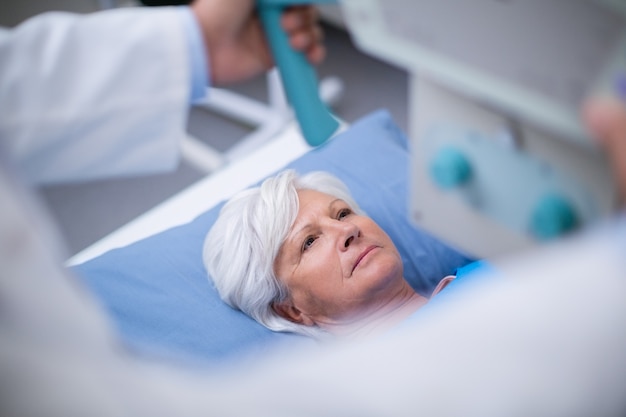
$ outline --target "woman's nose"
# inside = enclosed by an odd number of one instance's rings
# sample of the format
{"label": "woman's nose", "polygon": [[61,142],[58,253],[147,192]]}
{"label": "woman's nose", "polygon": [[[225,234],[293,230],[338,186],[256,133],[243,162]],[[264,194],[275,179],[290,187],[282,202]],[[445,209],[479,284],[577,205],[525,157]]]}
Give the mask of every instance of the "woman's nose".
{"label": "woman's nose", "polygon": [[337,221],[336,226],[338,234],[338,244],[341,250],[346,250],[360,235],[360,231],[359,227],[352,223],[343,221]]}

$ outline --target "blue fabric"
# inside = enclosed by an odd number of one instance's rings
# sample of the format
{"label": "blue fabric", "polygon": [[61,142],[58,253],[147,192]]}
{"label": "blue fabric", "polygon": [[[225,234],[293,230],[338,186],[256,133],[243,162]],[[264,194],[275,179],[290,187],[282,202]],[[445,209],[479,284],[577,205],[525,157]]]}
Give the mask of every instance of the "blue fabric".
{"label": "blue fabric", "polygon": [[[208,360],[215,360],[262,353],[280,343],[298,340],[299,336],[271,332],[241,313],[230,308],[222,302],[207,278],[202,262],[201,252],[205,236],[218,215],[220,204],[188,224],[173,228],[120,249],[113,250],[74,269],[111,314],[125,342],[133,346],[155,346],[157,350],[180,354],[192,354]],[[309,152],[288,166],[302,173],[314,170],[325,170],[337,176],[347,184],[359,204],[390,236],[400,251],[405,266],[405,277],[418,292],[428,296],[440,280],[471,261],[468,257],[446,246],[426,233],[413,227],[408,219],[407,206],[408,153],[406,139],[386,111],[378,111],[357,122],[346,132],[321,147]]]}
{"label": "blue fabric", "polygon": [[455,269],[454,274],[456,277],[449,283],[436,295],[429,300],[427,304],[423,306],[409,316],[397,326],[393,327],[391,331],[393,333],[399,330],[406,329],[406,326],[410,326],[414,323],[427,317],[438,309],[445,309],[448,303],[455,303],[456,297],[462,298],[466,297],[465,293],[468,287],[475,287],[479,283],[496,277],[497,273],[493,266],[487,262],[482,260],[467,263]]}
{"label": "blue fabric", "polygon": [[456,296],[456,294],[464,289],[468,285],[474,285],[477,280],[489,279],[489,277],[493,276],[494,270],[490,264],[483,260],[479,260],[457,268],[454,274],[456,277],[437,295],[431,299],[428,304],[432,306],[440,303],[445,299],[453,295]]}
{"label": "blue fabric", "polygon": [[454,274],[457,277],[445,287],[440,294],[444,293],[450,293],[453,291],[457,291],[461,286],[465,286],[469,281],[473,281],[474,278],[478,276],[490,276],[494,271],[493,267],[487,262],[483,260],[479,260],[457,268]]}

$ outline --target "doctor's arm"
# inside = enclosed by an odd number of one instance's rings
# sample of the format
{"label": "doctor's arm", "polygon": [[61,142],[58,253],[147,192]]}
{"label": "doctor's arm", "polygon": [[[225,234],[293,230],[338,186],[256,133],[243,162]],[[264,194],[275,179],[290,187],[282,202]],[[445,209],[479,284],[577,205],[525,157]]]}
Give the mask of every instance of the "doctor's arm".
{"label": "doctor's arm", "polygon": [[[30,182],[54,182],[91,179],[117,175],[142,174],[172,169],[177,165],[180,139],[184,138],[189,104],[204,93],[206,85],[231,83],[251,77],[271,67],[272,62],[253,11],[253,0],[196,0],[191,7],[123,8],[82,15],[63,13],[48,13],[28,20],[14,29],[0,32],[0,144]],[[299,7],[285,14],[283,23],[294,45],[305,52],[314,63],[323,57],[320,32],[310,7]]]}
{"label": "doctor's arm", "polygon": [[600,144],[605,150],[609,159],[623,208],[626,203],[626,107],[623,102],[613,99],[594,99],[585,104],[583,111],[583,117],[592,135]]}

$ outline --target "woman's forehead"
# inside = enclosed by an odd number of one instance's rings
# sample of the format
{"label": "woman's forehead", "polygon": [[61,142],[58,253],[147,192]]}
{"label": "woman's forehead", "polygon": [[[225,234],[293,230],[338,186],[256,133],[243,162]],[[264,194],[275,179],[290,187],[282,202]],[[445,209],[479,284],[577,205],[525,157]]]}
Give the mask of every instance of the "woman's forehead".
{"label": "woman's forehead", "polygon": [[301,189],[296,192],[298,193],[299,205],[298,215],[292,229],[296,226],[300,219],[312,211],[319,211],[324,212],[333,210],[335,205],[345,203],[338,197],[318,191],[309,189]]}
{"label": "woman's forehead", "polygon": [[320,200],[331,199],[337,198],[331,195],[324,192],[307,188],[301,188],[296,190],[299,199],[302,200],[303,198],[308,199]]}

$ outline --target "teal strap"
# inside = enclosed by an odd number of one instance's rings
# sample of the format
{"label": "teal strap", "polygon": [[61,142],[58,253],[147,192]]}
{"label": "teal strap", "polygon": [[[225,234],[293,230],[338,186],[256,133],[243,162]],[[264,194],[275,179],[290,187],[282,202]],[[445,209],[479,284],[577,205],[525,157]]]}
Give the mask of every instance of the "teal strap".
{"label": "teal strap", "polygon": [[332,115],[327,107],[320,99],[316,74],[313,68],[302,53],[291,48],[288,37],[282,28],[280,22],[282,12],[287,5],[311,3],[311,1],[283,1],[260,0],[257,2],[259,12],[268,41],[288,99],[294,111],[303,135],[308,143],[313,146],[321,145],[335,133],[339,126],[338,122]]}

